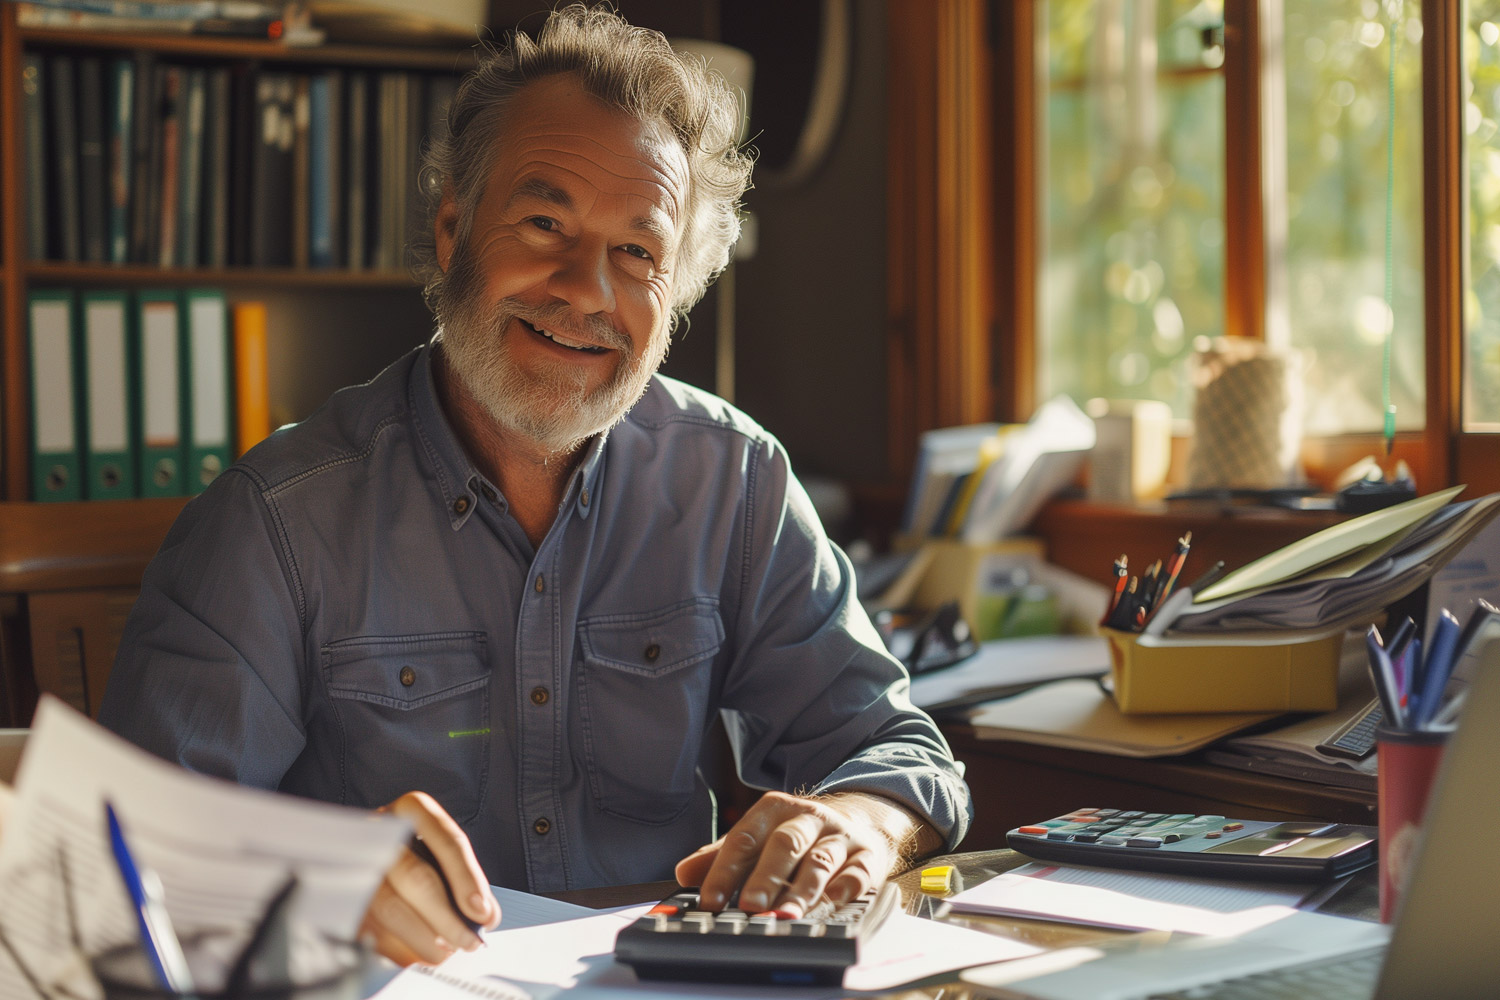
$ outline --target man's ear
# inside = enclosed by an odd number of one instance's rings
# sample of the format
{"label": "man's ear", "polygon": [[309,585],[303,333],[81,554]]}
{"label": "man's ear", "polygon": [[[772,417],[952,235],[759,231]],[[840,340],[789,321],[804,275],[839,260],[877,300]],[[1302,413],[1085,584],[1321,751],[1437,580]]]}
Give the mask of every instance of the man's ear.
{"label": "man's ear", "polygon": [[435,216],[435,244],[437,261],[442,271],[447,272],[456,241],[456,233],[460,212],[450,190],[445,191]]}

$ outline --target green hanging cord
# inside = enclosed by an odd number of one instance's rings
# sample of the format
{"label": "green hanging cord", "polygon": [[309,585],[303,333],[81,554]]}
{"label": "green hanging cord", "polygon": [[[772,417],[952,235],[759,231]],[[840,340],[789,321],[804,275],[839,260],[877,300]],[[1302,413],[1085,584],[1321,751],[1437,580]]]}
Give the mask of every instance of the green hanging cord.
{"label": "green hanging cord", "polygon": [[1388,112],[1387,149],[1384,281],[1384,301],[1387,308],[1386,318],[1388,323],[1383,352],[1382,377],[1382,399],[1384,418],[1384,443],[1387,458],[1393,451],[1396,409],[1392,401],[1392,370],[1394,327],[1393,291],[1394,136],[1396,124],[1396,78],[1397,34],[1401,13],[1401,0],[1393,0],[1387,8],[1391,15],[1389,22]]}

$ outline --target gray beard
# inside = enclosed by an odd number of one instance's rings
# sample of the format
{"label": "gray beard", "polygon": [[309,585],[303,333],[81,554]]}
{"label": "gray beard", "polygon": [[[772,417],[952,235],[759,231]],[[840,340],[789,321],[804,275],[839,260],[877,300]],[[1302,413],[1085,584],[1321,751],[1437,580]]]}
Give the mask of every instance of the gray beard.
{"label": "gray beard", "polygon": [[[652,376],[665,358],[670,338],[654,336],[643,352],[637,352],[630,339],[597,316],[578,316],[564,303],[532,308],[512,298],[485,305],[477,293],[478,275],[466,253],[456,248],[437,303],[444,357],[469,394],[498,426],[533,443],[544,455],[570,454],[587,440],[617,424],[644,393]],[[539,371],[528,371],[515,364],[505,349],[507,338],[538,335],[521,326],[522,321],[561,332],[580,331],[581,338],[618,350],[621,360],[604,384],[589,392],[585,373],[561,363]]]}

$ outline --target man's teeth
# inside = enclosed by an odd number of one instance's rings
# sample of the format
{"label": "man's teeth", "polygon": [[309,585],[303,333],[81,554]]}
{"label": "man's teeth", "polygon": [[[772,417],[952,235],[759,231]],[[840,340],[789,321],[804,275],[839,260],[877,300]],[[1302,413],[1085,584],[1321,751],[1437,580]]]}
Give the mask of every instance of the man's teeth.
{"label": "man's teeth", "polygon": [[534,331],[562,346],[575,350],[597,352],[602,351],[603,348],[568,339],[551,331],[543,329],[528,323]]}

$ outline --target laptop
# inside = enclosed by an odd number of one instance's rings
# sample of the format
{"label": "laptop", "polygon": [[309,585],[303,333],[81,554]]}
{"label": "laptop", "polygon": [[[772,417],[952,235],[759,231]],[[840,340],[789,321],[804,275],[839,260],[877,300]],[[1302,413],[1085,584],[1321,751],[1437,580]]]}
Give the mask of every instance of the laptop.
{"label": "laptop", "polygon": [[1303,912],[1233,939],[1193,938],[1158,944],[1149,940],[1125,941],[1121,949],[1072,948],[1031,958],[966,971],[961,978],[985,995],[1032,1000],[1140,1000],[1163,997],[1349,996],[1361,1000],[1407,1000],[1411,998],[1493,998],[1500,994],[1500,782],[1494,771],[1500,759],[1500,643],[1491,642],[1473,679],[1459,726],[1447,750],[1429,804],[1417,860],[1393,926]]}

